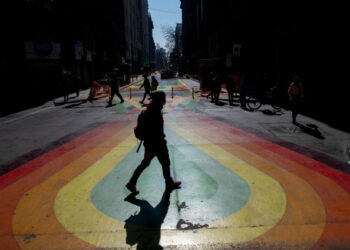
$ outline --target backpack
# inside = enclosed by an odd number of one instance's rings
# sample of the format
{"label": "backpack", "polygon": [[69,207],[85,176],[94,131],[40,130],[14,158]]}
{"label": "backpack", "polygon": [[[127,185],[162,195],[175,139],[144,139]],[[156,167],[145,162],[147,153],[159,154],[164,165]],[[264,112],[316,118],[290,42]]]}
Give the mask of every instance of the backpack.
{"label": "backpack", "polygon": [[146,110],[143,110],[138,116],[137,120],[137,124],[135,128],[134,129],[134,133],[137,139],[140,139],[138,140],[143,141],[145,138],[146,130],[145,126]]}

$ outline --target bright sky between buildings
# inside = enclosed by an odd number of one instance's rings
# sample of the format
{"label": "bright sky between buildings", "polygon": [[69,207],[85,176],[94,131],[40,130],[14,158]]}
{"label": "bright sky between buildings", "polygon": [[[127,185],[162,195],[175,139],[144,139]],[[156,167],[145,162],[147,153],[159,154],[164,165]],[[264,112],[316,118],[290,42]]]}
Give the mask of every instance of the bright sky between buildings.
{"label": "bright sky between buildings", "polygon": [[149,6],[149,11],[151,14],[154,26],[153,35],[154,40],[156,45],[158,43],[161,47],[165,48],[166,41],[163,34],[162,30],[162,26],[170,26],[175,27],[177,23],[182,23],[182,17],[180,5],[180,0],[148,0]]}

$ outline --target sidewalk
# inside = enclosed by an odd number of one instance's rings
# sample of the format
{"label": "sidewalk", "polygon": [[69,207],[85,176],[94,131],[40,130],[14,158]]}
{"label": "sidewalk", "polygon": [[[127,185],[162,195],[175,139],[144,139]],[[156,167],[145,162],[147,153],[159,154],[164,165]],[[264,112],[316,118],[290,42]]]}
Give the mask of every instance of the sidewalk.
{"label": "sidewalk", "polygon": [[[260,137],[262,136],[269,140],[288,147],[293,150],[307,155],[332,165],[345,172],[350,173],[350,164],[346,164],[350,159],[347,149],[350,139],[350,133],[334,128],[326,123],[301,114],[297,116],[298,126],[292,124],[291,111],[284,108],[279,112],[275,113],[270,105],[263,105],[258,111],[252,112],[245,111],[240,108],[237,102],[235,107],[228,105],[227,91],[223,88],[220,97],[222,105],[215,105],[201,93],[197,95],[202,100],[196,109],[198,111],[248,132],[253,133]],[[191,88],[199,85],[198,81],[191,79],[183,79],[184,82]]]}

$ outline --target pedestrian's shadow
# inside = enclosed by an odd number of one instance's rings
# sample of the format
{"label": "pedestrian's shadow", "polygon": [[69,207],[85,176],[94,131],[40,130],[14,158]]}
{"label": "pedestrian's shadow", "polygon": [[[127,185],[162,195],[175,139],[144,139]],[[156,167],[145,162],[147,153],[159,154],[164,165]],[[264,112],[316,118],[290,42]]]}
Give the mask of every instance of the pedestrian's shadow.
{"label": "pedestrian's shadow", "polygon": [[80,105],[81,100],[73,100],[75,101],[60,102],[54,102],[55,107],[56,106],[60,106],[68,104],[75,104],[79,103]]}
{"label": "pedestrian's shadow", "polygon": [[104,107],[107,108],[108,108],[116,106],[118,104],[108,104]]}
{"label": "pedestrian's shadow", "polygon": [[248,112],[254,112],[254,110],[243,106],[241,106],[241,109]]}
{"label": "pedestrian's shadow", "polygon": [[304,125],[297,122],[294,124],[299,127],[303,132],[313,136],[319,139],[325,139],[325,138],[322,134],[318,129],[317,125],[311,124]]}
{"label": "pedestrian's shadow", "polygon": [[137,199],[134,194],[131,194],[124,199],[128,202],[140,207],[140,211],[137,215],[132,215],[125,221],[126,237],[126,243],[132,246],[137,244],[137,249],[155,249],[153,250],[163,249],[159,244],[160,240],[161,230],[161,226],[167,214],[169,206],[170,200],[170,196],[171,190],[165,190],[161,200],[157,206],[152,207],[148,201]]}
{"label": "pedestrian's shadow", "polygon": [[227,104],[225,102],[219,101],[216,103],[214,103],[218,106],[224,106]]}
{"label": "pedestrian's shadow", "polygon": [[85,103],[92,102],[88,99],[78,99],[80,100],[75,100],[71,101],[63,102],[58,103],[54,102],[55,107],[56,106],[60,106],[64,105],[69,104],[69,105],[63,107],[64,109],[68,109],[76,107],[81,105]]}
{"label": "pedestrian's shadow", "polygon": [[263,114],[273,116],[273,115],[280,116],[284,114],[280,109],[271,109],[273,110],[269,109],[263,109],[265,110],[261,110],[261,111]]}

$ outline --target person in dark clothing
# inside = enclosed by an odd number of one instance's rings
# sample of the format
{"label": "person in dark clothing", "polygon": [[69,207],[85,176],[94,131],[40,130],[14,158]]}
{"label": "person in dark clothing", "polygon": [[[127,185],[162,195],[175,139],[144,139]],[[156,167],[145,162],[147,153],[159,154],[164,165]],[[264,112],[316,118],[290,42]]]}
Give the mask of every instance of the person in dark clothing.
{"label": "person in dark clothing", "polygon": [[159,84],[154,75],[153,77],[152,75],[151,80],[151,87],[152,91],[156,91],[158,87]]}
{"label": "person in dark clothing", "polygon": [[145,90],[145,92],[143,98],[140,102],[142,105],[145,99],[147,94],[148,95],[151,96],[151,85],[149,79],[148,80],[147,75],[144,75],[144,81],[142,85],[140,86],[140,90],[143,86]]}
{"label": "person in dark clothing", "polygon": [[69,96],[71,85],[71,81],[68,75],[69,74],[64,74],[62,78],[61,84],[62,84],[63,93],[64,99],[64,103],[67,103],[69,98]]}
{"label": "person in dark clothing", "polygon": [[215,76],[213,72],[210,72],[207,79],[209,91],[210,91],[206,97],[208,99],[210,96],[211,98],[211,102],[214,102],[214,82]]}
{"label": "person in dark clothing", "polygon": [[246,101],[247,87],[246,77],[244,74],[241,76],[240,83],[240,100],[241,108],[243,109],[247,109],[246,105]]}
{"label": "person in dark clothing", "polygon": [[219,102],[219,98],[221,90],[221,80],[219,76],[217,75],[215,75],[213,79],[213,94],[214,98],[213,98],[215,103],[218,104]]}
{"label": "person in dark clothing", "polygon": [[118,69],[114,69],[112,73],[111,81],[110,82],[111,92],[110,97],[108,103],[108,105],[112,105],[112,101],[114,97],[115,94],[119,97],[121,101],[120,103],[123,103],[124,101],[124,100],[119,91],[119,87],[121,83],[123,78],[123,74]]}
{"label": "person in dark clothing", "polygon": [[148,106],[146,112],[145,121],[144,121],[146,133],[144,140],[144,147],[145,149],[144,158],[141,163],[134,172],[130,180],[126,185],[127,189],[134,193],[140,193],[136,188],[137,180],[141,174],[150,164],[153,158],[156,156],[162,166],[163,174],[166,184],[166,189],[173,189],[177,188],[181,185],[181,181],[174,182],[170,174],[170,162],[168,150],[164,132],[164,122],[162,113],[162,109],[166,102],[166,94],[162,91],[158,91],[151,94],[151,102]]}
{"label": "person in dark clothing", "polygon": [[233,95],[235,91],[235,83],[233,79],[231,73],[227,78],[226,84],[226,88],[228,93],[229,104],[232,105],[233,105]]}
{"label": "person in dark clothing", "polygon": [[300,110],[301,103],[304,97],[303,85],[302,84],[299,77],[297,76],[295,76],[289,86],[288,91],[288,95],[291,103],[292,111],[292,120],[293,124],[296,124],[296,117]]}

